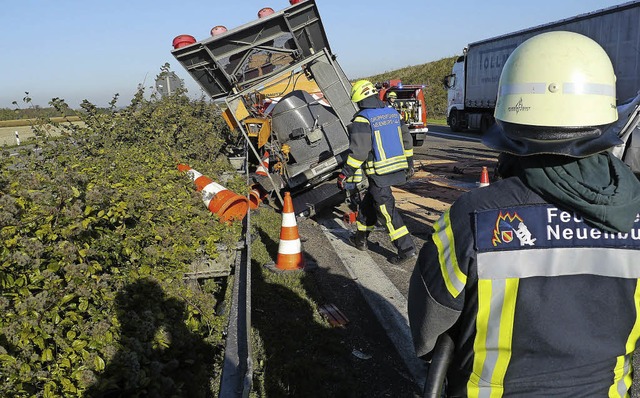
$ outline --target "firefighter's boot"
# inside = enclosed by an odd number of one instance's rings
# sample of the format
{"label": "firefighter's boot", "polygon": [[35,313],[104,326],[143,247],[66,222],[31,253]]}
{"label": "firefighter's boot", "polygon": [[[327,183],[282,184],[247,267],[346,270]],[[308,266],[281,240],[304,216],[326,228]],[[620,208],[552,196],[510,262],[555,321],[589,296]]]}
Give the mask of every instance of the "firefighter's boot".
{"label": "firefighter's boot", "polygon": [[411,262],[415,262],[417,259],[417,254],[415,250],[411,250],[407,252],[401,252],[396,255],[389,258],[388,261],[393,264],[395,265],[399,265]]}
{"label": "firefighter's boot", "polygon": [[364,251],[368,250],[367,249],[367,233],[364,231],[356,231],[356,233],[349,238],[350,243],[359,250]]}

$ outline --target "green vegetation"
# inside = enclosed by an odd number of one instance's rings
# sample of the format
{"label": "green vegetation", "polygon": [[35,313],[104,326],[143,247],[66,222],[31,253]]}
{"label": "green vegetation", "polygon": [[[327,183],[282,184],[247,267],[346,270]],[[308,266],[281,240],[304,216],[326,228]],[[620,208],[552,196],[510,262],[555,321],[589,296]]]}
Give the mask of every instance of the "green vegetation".
{"label": "green vegetation", "polygon": [[[227,163],[224,143],[238,139],[225,126],[215,107],[203,100],[193,101],[182,95],[146,101],[140,92],[128,107],[117,112],[99,112],[88,102],[82,103],[82,127],[70,125],[60,137],[51,138],[35,124],[37,151],[18,147],[20,156],[3,156],[0,165],[0,313],[0,396],[24,397],[93,396],[179,396],[202,397],[215,395],[220,381],[226,319],[218,313],[228,291],[223,281],[211,280],[193,286],[182,281],[192,262],[203,257],[216,258],[223,247],[234,247],[240,231],[240,224],[225,225],[204,208],[191,180],[177,171],[176,164],[184,162],[214,179],[225,179],[225,187],[246,195],[246,183]],[[254,396],[348,396],[367,387],[359,369],[353,365],[352,348],[345,339],[346,330],[333,328],[319,314],[317,302],[322,299],[313,276],[306,273],[273,273],[262,266],[276,258],[282,215],[264,205],[252,215],[253,322]]]}
{"label": "green vegetation", "polygon": [[[20,147],[19,156],[0,156],[0,352],[0,396],[98,396],[115,388],[123,396],[208,396],[211,377],[218,375],[225,319],[215,315],[216,297],[222,287],[213,282],[190,288],[182,279],[190,264],[201,257],[216,258],[221,247],[235,247],[241,226],[221,224],[202,204],[201,194],[195,191],[191,180],[177,171],[177,162],[186,162],[213,178],[231,169],[224,155],[224,144],[229,138],[215,107],[204,101],[191,101],[183,95],[145,101],[141,91],[124,111],[98,112],[88,101],[82,104],[85,127],[70,126],[61,137],[53,140],[35,126],[38,151]],[[225,185],[247,191],[243,178],[232,172]]]}
{"label": "green vegetation", "polygon": [[[17,119],[15,120],[0,120],[0,127],[12,127],[29,126],[40,123],[40,119]],[[68,116],[66,117],[52,117],[48,120],[52,123],[77,122],[81,120],[79,116]]]}
{"label": "green vegetation", "polygon": [[[24,109],[20,107],[17,101],[13,101],[14,109],[0,108],[0,121],[6,121],[21,120],[25,121],[31,119],[31,123],[37,119],[45,119],[70,116],[75,116],[77,112],[67,107],[56,107],[55,104],[62,101],[58,98],[52,99],[48,104],[52,107],[45,108],[32,104],[29,92],[25,92],[25,95],[22,100],[22,103],[28,106]],[[26,124],[13,124],[5,127],[12,127]]]}
{"label": "green vegetation", "polygon": [[447,125],[446,118],[447,117],[435,118],[428,117],[429,124],[432,125],[440,125],[445,126]]}

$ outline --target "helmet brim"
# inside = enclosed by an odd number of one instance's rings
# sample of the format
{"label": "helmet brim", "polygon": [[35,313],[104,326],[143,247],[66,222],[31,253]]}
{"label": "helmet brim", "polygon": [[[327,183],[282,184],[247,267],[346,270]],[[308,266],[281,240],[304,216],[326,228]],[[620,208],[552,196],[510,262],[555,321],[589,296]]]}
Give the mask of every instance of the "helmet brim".
{"label": "helmet brim", "polygon": [[609,125],[585,127],[551,127],[522,125],[496,120],[495,124],[484,133],[482,140],[483,144],[493,149],[519,156],[525,156],[543,154],[554,154],[580,158],[588,156],[604,151],[624,142],[613,132],[605,127]]}

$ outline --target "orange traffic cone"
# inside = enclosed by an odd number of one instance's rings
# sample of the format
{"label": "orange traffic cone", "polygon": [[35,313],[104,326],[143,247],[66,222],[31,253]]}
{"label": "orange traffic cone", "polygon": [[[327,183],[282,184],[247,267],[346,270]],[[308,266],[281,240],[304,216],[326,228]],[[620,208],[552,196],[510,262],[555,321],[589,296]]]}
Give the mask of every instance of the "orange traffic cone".
{"label": "orange traffic cone", "polygon": [[293,203],[289,192],[285,192],[283,212],[282,215],[282,225],[280,235],[280,240],[278,249],[277,262],[274,264],[276,269],[285,271],[294,270],[300,270],[304,268],[305,262],[301,249],[301,244],[295,215],[293,207]]}
{"label": "orange traffic cone", "polygon": [[255,184],[251,187],[251,191],[249,195],[249,206],[252,210],[257,209],[266,197],[267,193],[259,184]]}
{"label": "orange traffic cone", "polygon": [[256,170],[256,174],[262,176],[267,176],[269,172],[269,156],[270,156],[268,151],[265,151],[260,164]]}
{"label": "orange traffic cone", "polygon": [[229,190],[185,164],[180,164],[177,168],[181,171],[186,171],[195,183],[197,191],[202,191],[204,204],[211,212],[219,216],[222,221],[228,222],[232,220],[242,220],[245,216],[249,206],[249,202],[248,198],[237,194]]}
{"label": "orange traffic cone", "polygon": [[488,170],[486,166],[483,166],[482,169],[479,185],[479,187],[485,187],[490,185],[489,181]]}

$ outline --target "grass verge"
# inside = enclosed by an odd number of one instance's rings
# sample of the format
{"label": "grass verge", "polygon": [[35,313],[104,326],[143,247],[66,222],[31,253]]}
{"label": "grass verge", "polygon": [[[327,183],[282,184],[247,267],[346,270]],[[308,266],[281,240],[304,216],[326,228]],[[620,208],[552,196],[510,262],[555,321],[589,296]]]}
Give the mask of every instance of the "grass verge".
{"label": "grass verge", "polygon": [[263,208],[252,217],[256,238],[252,244],[252,316],[255,366],[253,396],[260,397],[302,396],[306,397],[349,396],[358,389],[354,381],[360,377],[355,373],[349,357],[351,351],[343,345],[343,331],[332,327],[320,314],[316,300],[320,295],[313,276],[305,272],[290,272],[282,273],[270,271],[263,265],[277,257],[281,215],[269,208]]}
{"label": "grass verge", "polygon": [[446,118],[435,118],[433,119],[429,118],[428,121],[428,125],[432,125],[430,124],[437,125],[447,126]]}
{"label": "grass verge", "polygon": [[[395,352],[382,327],[378,324],[354,282],[322,267],[304,271],[274,272],[263,266],[277,257],[281,215],[272,209],[263,206],[252,217],[253,233],[252,254],[252,331],[254,370],[252,397],[372,397],[413,396],[413,384],[405,375],[403,365],[393,356]],[[334,301],[347,315],[349,320],[347,325],[333,328],[320,313],[320,306]],[[370,354],[368,358],[362,358],[353,353],[355,349],[361,349]],[[301,232],[305,233],[305,225],[300,224]]]}

